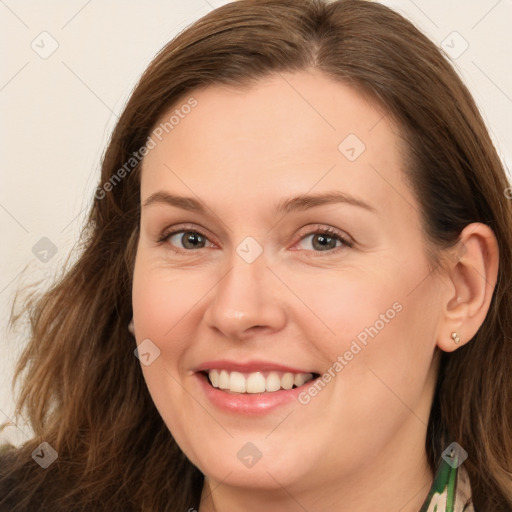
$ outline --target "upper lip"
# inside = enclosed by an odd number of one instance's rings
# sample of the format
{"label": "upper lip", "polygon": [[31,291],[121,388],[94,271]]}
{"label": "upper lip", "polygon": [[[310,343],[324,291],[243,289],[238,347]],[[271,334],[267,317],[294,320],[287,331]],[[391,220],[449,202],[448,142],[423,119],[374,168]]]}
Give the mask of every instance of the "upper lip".
{"label": "upper lip", "polygon": [[213,361],[208,361],[201,364],[194,370],[197,372],[202,372],[214,369],[232,371],[236,371],[242,373],[247,373],[271,371],[288,372],[296,374],[301,373],[315,373],[314,371],[296,368],[268,361],[255,360],[244,363],[226,360],[215,360]]}

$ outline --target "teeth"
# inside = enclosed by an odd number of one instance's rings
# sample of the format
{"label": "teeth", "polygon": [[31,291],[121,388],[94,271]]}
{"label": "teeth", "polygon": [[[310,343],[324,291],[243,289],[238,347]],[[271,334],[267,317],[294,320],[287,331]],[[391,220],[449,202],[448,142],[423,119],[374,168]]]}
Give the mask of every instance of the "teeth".
{"label": "teeth", "polygon": [[246,390],[251,393],[261,393],[266,391],[266,379],[263,374],[259,373],[260,372],[256,372],[250,374],[247,378]]}
{"label": "teeth", "polygon": [[286,390],[292,389],[292,388],[294,384],[294,375],[291,373],[285,373],[281,379],[281,387],[282,387]]}
{"label": "teeth", "polygon": [[214,370],[210,372],[209,377],[211,382],[214,387],[218,388],[219,386],[219,382],[220,378],[219,373],[217,370]]}
{"label": "teeth", "polygon": [[298,387],[313,379],[313,374],[309,373],[304,373],[294,374],[290,372],[255,372],[248,374],[241,373],[236,371],[230,372],[223,370],[214,369],[207,372],[213,387],[236,393],[253,393],[273,392],[282,389],[289,390],[294,386]]}
{"label": "teeth", "polygon": [[242,393],[246,393],[246,380],[243,374],[238,372],[231,372],[229,380],[229,390],[235,392]]}
{"label": "teeth", "polygon": [[294,378],[294,384],[297,388],[298,387],[302,385],[308,380],[305,376],[310,374],[296,374]]}
{"label": "teeth", "polygon": [[227,371],[223,370],[220,373],[219,377],[218,386],[221,389],[229,389],[229,374]]}
{"label": "teeth", "polygon": [[266,380],[266,391],[269,392],[273,392],[279,390],[281,387],[281,380],[279,376],[276,372],[271,372],[268,376]]}

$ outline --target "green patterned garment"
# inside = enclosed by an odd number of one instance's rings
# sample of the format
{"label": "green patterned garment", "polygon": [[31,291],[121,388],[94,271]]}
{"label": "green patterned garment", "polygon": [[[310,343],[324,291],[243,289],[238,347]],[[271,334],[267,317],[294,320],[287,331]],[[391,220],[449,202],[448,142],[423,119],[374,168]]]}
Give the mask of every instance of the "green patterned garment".
{"label": "green patterned garment", "polygon": [[436,473],[432,486],[426,499],[419,512],[474,512],[471,497],[471,488],[468,474],[465,468],[461,465],[451,464],[442,458],[440,466]]}

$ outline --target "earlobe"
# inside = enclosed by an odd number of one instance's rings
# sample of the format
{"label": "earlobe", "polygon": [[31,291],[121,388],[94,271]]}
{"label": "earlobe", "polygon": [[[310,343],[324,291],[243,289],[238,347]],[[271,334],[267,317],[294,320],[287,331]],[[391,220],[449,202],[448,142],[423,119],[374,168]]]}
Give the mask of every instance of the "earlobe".
{"label": "earlobe", "polygon": [[459,242],[456,252],[456,257],[450,258],[446,268],[450,284],[443,297],[443,319],[437,342],[437,346],[443,351],[450,352],[466,344],[473,338],[484,321],[489,309],[497,278],[499,262],[499,251],[496,238],[492,230],[486,225],[482,223],[473,223],[465,227],[459,237]]}

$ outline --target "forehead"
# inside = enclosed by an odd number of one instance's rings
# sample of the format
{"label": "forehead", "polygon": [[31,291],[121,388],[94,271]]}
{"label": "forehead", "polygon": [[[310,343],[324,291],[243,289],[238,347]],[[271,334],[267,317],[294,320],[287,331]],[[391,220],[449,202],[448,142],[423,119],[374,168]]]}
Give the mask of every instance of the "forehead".
{"label": "forehead", "polygon": [[158,137],[152,136],[156,146],[144,158],[141,187],[142,199],[161,189],[207,198],[213,207],[216,201],[247,207],[248,202],[261,204],[262,198],[274,203],[289,195],[337,190],[360,197],[379,209],[406,202],[414,206],[415,201],[403,178],[401,142],[396,126],[383,110],[370,103],[353,88],[318,73],[302,72],[276,75],[245,87],[212,86],[191,92],[162,116]]}

